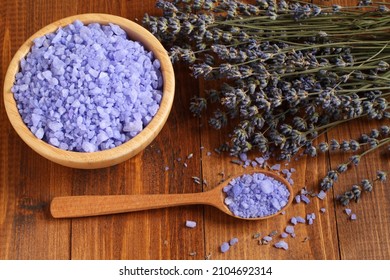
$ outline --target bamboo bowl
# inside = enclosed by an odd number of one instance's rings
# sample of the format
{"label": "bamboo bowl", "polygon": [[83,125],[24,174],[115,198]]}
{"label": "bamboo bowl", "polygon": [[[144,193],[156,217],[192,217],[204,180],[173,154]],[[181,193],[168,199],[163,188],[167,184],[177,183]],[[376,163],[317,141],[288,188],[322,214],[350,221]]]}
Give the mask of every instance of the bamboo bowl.
{"label": "bamboo bowl", "polygon": [[[169,115],[173,103],[175,82],[174,71],[167,52],[161,44],[149,31],[137,24],[127,19],[112,15],[104,14],[82,14],[65,18],[48,25],[37,32],[26,41],[16,53],[11,61],[5,76],[4,87],[4,96],[5,108],[9,119],[12,125],[22,140],[36,152],[42,156],[52,161],[62,165],[74,168],[87,169],[91,169],[107,167],[120,163],[136,155],[152,142],[161,130],[165,123]],[[76,152],[63,150],[51,145],[44,141],[37,138],[24,123],[18,111],[14,97],[11,89],[15,81],[15,76],[19,71],[19,65],[21,58],[25,57],[30,51],[34,39],[49,33],[55,32],[59,27],[63,27],[74,22],[75,20],[79,20],[85,24],[94,23],[98,23],[105,25],[111,23],[118,25],[127,32],[129,39],[140,42],[147,50],[152,51],[155,57],[160,61],[163,80],[163,95],[158,112],[156,114],[147,126],[137,135],[128,141],[119,146],[107,150],[87,153],[88,152]]]}

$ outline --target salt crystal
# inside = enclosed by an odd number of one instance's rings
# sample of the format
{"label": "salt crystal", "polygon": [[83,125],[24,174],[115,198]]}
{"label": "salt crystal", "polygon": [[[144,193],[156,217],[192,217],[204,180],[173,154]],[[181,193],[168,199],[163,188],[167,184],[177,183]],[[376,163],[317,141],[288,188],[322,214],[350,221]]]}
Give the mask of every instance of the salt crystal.
{"label": "salt crystal", "polygon": [[230,246],[232,246],[238,243],[238,238],[232,238],[229,242]]}
{"label": "salt crystal", "polygon": [[281,165],[279,164],[273,164],[275,165],[271,166],[271,170],[279,171],[281,167]]}
{"label": "salt crystal", "polygon": [[288,233],[284,232],[281,233],[281,238],[286,238],[290,235]]}
{"label": "salt crystal", "polygon": [[290,220],[291,224],[296,225],[298,222],[296,217],[292,217]]}
{"label": "salt crystal", "polygon": [[300,195],[296,195],[294,199],[296,203],[300,203],[301,201],[301,196]]}
{"label": "salt crystal", "polygon": [[344,208],[346,209],[344,210],[347,215],[351,215],[352,211],[352,210],[348,208]]}
{"label": "salt crystal", "polygon": [[273,238],[272,237],[267,235],[268,236],[264,236],[262,239],[263,241],[268,242],[272,241]]}
{"label": "salt crystal", "polygon": [[321,209],[320,207],[320,212],[323,213],[327,212],[326,211],[326,208],[322,207]]}
{"label": "salt crystal", "polygon": [[294,233],[294,227],[290,225],[288,225],[287,227],[286,225],[285,232],[289,234]]}
{"label": "salt crystal", "polygon": [[223,242],[220,247],[221,252],[223,253],[227,252],[230,248],[230,246],[228,242]]}
{"label": "salt crystal", "polygon": [[286,243],[286,242],[282,240],[283,241],[280,241],[274,244],[274,247],[279,248],[286,250],[288,250],[288,243]]}
{"label": "salt crystal", "polygon": [[306,203],[307,204],[311,203],[310,202],[310,199],[305,195],[301,194],[301,196],[300,196],[302,201]]}
{"label": "salt crystal", "polygon": [[351,220],[356,220],[357,218],[356,214],[354,213],[352,213],[350,217]]}
{"label": "salt crystal", "polygon": [[318,198],[322,200],[326,197],[326,191],[325,193],[322,189],[317,195]]}
{"label": "salt crystal", "polygon": [[186,222],[186,227],[193,228],[195,228],[197,225],[198,224],[194,221],[188,220]]}
{"label": "salt crystal", "polygon": [[260,189],[266,194],[271,194],[269,193],[273,192],[273,185],[271,181],[269,180],[263,180],[260,184]]}
{"label": "salt crystal", "polygon": [[303,217],[299,216],[297,216],[295,217],[297,222],[300,223],[306,223],[306,221]]}

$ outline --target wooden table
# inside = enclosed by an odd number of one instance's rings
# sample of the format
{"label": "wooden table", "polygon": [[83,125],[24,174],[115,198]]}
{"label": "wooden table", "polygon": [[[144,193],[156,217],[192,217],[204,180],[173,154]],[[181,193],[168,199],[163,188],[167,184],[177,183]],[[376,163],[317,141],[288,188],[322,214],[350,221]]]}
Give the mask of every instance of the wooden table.
{"label": "wooden table", "polygon": [[[76,170],[52,163],[33,152],[18,136],[11,126],[6,115],[3,102],[0,103],[0,259],[206,259],[390,259],[390,182],[375,185],[373,192],[364,196],[360,203],[353,203],[349,206],[357,216],[357,221],[351,221],[345,213],[343,207],[335,203],[334,197],[364,178],[372,178],[378,169],[390,170],[389,151],[382,150],[368,155],[357,168],[353,168],[343,175],[324,201],[313,197],[309,204],[293,204],[284,214],[268,220],[253,222],[234,219],[211,207],[205,206],[190,206],[97,217],[70,219],[55,219],[50,216],[49,203],[55,196],[74,195],[185,193],[207,190],[213,187],[222,179],[221,172],[227,177],[232,174],[244,171],[243,167],[231,163],[232,157],[225,154],[219,155],[214,150],[225,138],[226,132],[215,131],[208,126],[206,116],[200,119],[192,116],[188,109],[190,98],[203,90],[205,85],[191,77],[184,66],[175,66],[176,78],[176,94],[172,112],[164,128],[155,141],[136,157],[114,167],[95,170]],[[108,13],[140,21],[145,13],[158,14],[154,0],[134,1],[108,1],[100,0],[88,1],[66,0],[47,1],[7,0],[0,7],[0,48],[1,60],[0,77],[2,85],[8,64],[18,48],[27,38],[44,26],[61,18],[82,13]],[[287,167],[297,169],[293,176],[295,194],[306,186],[308,190],[319,191],[319,181],[329,169],[348,158],[349,154],[327,153],[314,158],[302,157],[297,161],[291,161]],[[279,235],[289,223],[292,216],[305,216],[309,213],[315,213],[317,217],[312,225],[299,224],[295,226],[296,238],[288,237],[289,250],[275,249],[272,244],[260,245],[253,235],[260,232],[263,237],[275,230],[280,233],[273,238],[279,240]],[[357,121],[333,130],[325,136],[329,139],[345,139],[354,138],[377,127],[380,122]],[[218,246],[236,236],[240,241],[226,253],[221,253]],[[192,229],[185,227],[186,220],[197,221],[197,227]],[[202,178],[208,182],[202,185],[194,183],[193,176]],[[319,212],[324,206],[326,213]]]}

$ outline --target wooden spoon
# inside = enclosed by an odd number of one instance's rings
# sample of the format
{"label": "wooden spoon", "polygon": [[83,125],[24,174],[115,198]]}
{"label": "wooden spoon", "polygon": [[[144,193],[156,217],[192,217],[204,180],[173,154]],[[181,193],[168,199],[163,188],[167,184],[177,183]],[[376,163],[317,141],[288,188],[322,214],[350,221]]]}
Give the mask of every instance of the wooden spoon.
{"label": "wooden spoon", "polygon": [[[236,218],[250,220],[257,220],[269,218],[279,214],[291,204],[293,198],[291,185],[284,178],[277,174],[269,171],[261,170],[263,171],[255,171],[251,173],[262,173],[279,181],[286,186],[290,193],[288,203],[279,211],[271,215],[267,216],[252,218],[244,218],[236,216],[232,213],[224,202],[226,195],[223,191],[223,188],[228,185],[231,179],[226,180],[213,189],[209,191],[197,193],[173,194],[157,194],[135,195],[105,195],[101,196],[97,195],[87,196],[71,196],[57,197],[52,200],[50,208],[51,213],[54,218],[68,218],[94,216],[129,212],[169,207],[178,206],[199,204],[210,205],[215,207],[227,214]],[[242,176],[242,174],[234,177],[236,178]]]}

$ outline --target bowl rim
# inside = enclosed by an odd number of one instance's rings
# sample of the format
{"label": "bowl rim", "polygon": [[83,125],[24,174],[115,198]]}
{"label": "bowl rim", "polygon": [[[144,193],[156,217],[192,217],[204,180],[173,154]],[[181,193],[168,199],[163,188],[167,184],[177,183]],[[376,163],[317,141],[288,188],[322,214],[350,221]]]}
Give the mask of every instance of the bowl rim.
{"label": "bowl rim", "polygon": [[[17,133],[27,145],[40,155],[52,161],[62,165],[75,168],[88,169],[102,168],[115,165],[128,159],[134,156],[150,144],[161,130],[167,120],[172,107],[174,96],[175,82],[173,66],[165,49],[155,36],[142,26],[130,20],[116,15],[96,13],[86,13],[72,16],[60,19],[42,28],[27,39],[16,52],[11,61],[6,72],[4,83],[4,102],[7,115],[12,125]],[[34,39],[49,33],[55,32],[58,28],[66,26],[77,20],[85,24],[96,23],[106,25],[110,23],[118,25],[128,34],[129,39],[140,42],[146,49],[153,52],[155,58],[159,59],[160,63],[163,80],[163,94],[158,111],[146,127],[138,134],[127,142],[113,148],[101,151],[91,152],[80,152],[63,150],[37,138],[24,123],[18,111],[16,102],[11,89],[15,81],[15,75],[19,72],[20,66],[20,59],[24,57],[30,52]]]}

